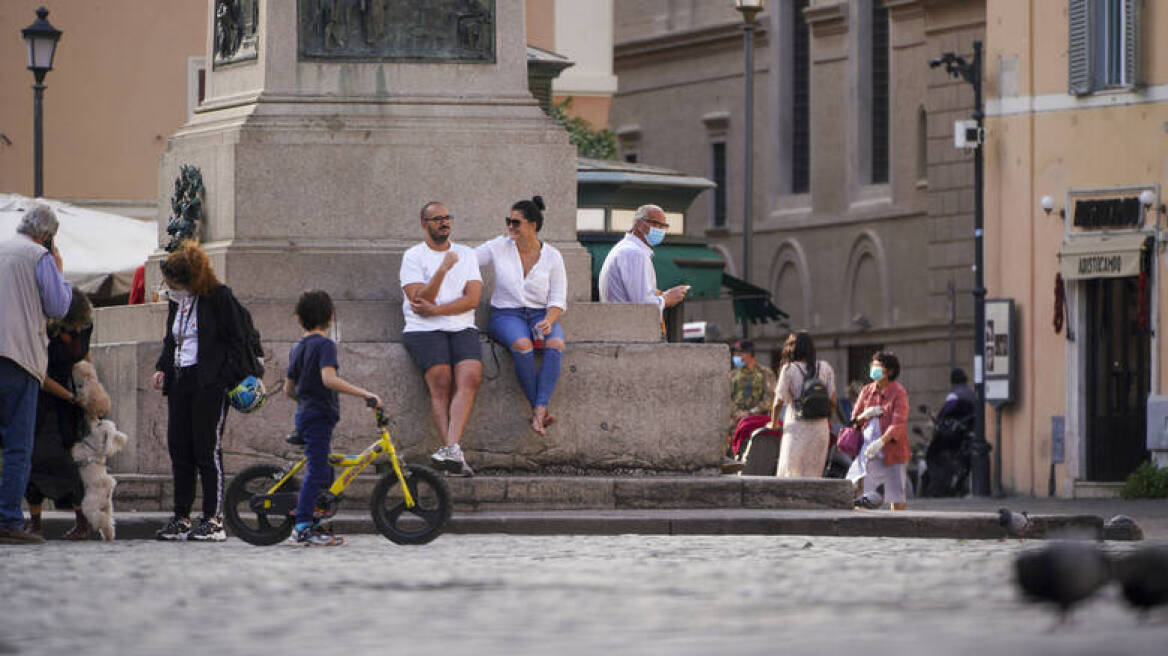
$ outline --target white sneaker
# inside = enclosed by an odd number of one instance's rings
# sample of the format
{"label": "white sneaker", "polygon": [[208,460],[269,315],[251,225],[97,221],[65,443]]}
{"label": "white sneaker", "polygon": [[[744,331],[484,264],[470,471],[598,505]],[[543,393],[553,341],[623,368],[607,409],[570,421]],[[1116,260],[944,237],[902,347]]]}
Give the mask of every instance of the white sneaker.
{"label": "white sneaker", "polygon": [[458,444],[441,447],[431,455],[431,462],[434,467],[439,470],[453,475],[466,476],[473,476],[474,472],[466,463],[462,450]]}

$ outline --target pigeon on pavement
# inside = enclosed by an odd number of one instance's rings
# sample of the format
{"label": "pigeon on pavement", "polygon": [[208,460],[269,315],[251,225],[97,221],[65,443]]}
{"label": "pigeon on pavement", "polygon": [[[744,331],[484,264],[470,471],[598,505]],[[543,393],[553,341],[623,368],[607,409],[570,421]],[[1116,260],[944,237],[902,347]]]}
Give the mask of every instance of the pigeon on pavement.
{"label": "pigeon on pavement", "polygon": [[1060,622],[1065,622],[1074,605],[1088,598],[1109,581],[1111,574],[1110,562],[1096,543],[1084,541],[1060,541],[1049,543],[1042,548],[1021,553],[1015,561],[1016,581],[1027,599],[1039,603],[1052,603],[1059,608]]}
{"label": "pigeon on pavement", "polygon": [[998,510],[999,518],[999,523],[1006,531],[1008,536],[1019,538],[1029,537],[1031,522],[1026,511],[1018,513],[1013,512],[1006,508],[1002,508]]}
{"label": "pigeon on pavement", "polygon": [[1125,556],[1117,558],[1114,565],[1114,573],[1122,588],[1122,593],[1127,602],[1137,610],[1141,620],[1146,619],[1148,612],[1158,606],[1168,603],[1168,544],[1143,546]]}

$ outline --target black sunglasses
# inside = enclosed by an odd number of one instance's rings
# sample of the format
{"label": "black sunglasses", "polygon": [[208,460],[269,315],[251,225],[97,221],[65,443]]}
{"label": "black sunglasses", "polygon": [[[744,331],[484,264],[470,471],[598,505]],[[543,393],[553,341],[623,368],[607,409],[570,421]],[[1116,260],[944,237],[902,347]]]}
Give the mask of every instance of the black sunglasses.
{"label": "black sunglasses", "polygon": [[452,215],[440,215],[436,216],[425,218],[425,221],[430,222],[439,222],[443,221],[452,222],[453,218]]}
{"label": "black sunglasses", "polygon": [[505,222],[506,226],[510,227],[517,228],[521,225],[521,219],[514,219],[509,217],[505,217]]}

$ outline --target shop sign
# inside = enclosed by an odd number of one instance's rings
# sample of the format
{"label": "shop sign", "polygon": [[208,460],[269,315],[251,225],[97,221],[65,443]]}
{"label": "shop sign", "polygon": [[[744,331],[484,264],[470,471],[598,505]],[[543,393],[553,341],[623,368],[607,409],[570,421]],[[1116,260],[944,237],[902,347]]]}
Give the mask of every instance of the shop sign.
{"label": "shop sign", "polygon": [[1014,402],[1017,387],[1016,378],[1015,308],[1013,299],[986,299],[985,304],[985,317],[984,332],[985,344],[983,356],[985,391],[985,401],[1000,404]]}

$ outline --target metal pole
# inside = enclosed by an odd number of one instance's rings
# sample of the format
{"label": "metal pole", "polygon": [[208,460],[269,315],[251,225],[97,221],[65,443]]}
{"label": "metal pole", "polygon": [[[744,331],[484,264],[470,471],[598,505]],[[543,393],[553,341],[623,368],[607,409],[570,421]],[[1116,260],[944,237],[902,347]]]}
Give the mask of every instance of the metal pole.
{"label": "metal pole", "polygon": [[1001,452],[1002,446],[1002,404],[998,403],[994,403],[995,415],[995,434],[994,457],[994,474],[993,478],[994,484],[994,494],[999,496],[1003,495],[1002,484],[1002,456]]}
{"label": "metal pole", "polygon": [[977,124],[979,139],[975,152],[975,211],[974,218],[975,276],[973,293],[974,299],[974,347],[978,370],[975,374],[975,384],[978,401],[976,405],[975,442],[971,461],[972,479],[972,493],[977,496],[987,496],[991,495],[988,448],[985,437],[985,385],[984,381],[985,327],[985,300],[986,292],[984,280],[984,214],[983,201],[984,175],[983,146],[980,142],[980,136],[984,123],[984,115],[982,105],[982,41],[973,41],[972,83],[974,95],[974,109],[973,116]]}
{"label": "metal pole", "polygon": [[45,85],[42,84],[43,78],[43,73],[38,72],[36,82],[33,86],[34,94],[34,198],[43,197],[43,115],[42,108]]}
{"label": "metal pole", "polygon": [[[745,68],[744,73],[745,84],[744,101],[744,163],[743,186],[744,190],[743,207],[743,257],[742,278],[747,282],[751,281],[752,198],[753,158],[753,46],[754,16],[750,14],[745,22],[744,27]],[[743,339],[749,339],[749,317],[743,315],[742,334]]]}

